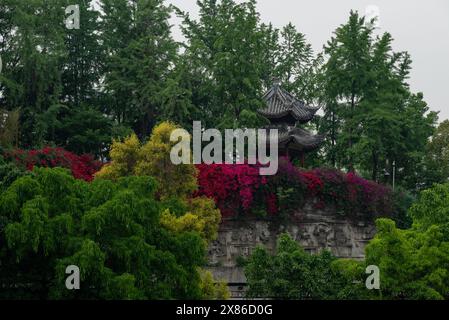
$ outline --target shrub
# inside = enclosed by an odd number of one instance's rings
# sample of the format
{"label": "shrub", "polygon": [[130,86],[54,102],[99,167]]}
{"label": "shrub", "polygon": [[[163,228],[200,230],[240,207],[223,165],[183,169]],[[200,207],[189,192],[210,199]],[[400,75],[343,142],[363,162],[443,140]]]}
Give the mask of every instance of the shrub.
{"label": "shrub", "polygon": [[[214,199],[221,211],[223,216],[232,216],[238,214],[251,213],[257,210],[257,204],[264,200],[272,203],[273,199],[269,192],[264,189],[267,187],[267,179],[259,174],[259,167],[245,164],[237,165],[215,164],[208,165],[202,164],[197,166],[199,172],[198,177],[199,190],[196,195],[203,195]],[[263,204],[265,208],[268,204]]]}
{"label": "shrub", "polygon": [[122,141],[115,140],[112,145],[110,154],[111,162],[103,167],[95,176],[108,179],[115,179],[126,176],[133,175],[141,176],[145,175],[154,177],[158,183],[158,194],[162,198],[191,196],[197,187],[196,180],[196,170],[194,165],[188,164],[177,166],[171,163],[170,156],[171,149],[176,143],[170,141],[171,132],[178,127],[170,122],[163,122],[155,127],[148,142],[142,145],[135,133]]}
{"label": "shrub", "polygon": [[92,181],[94,175],[101,167],[101,162],[97,161],[90,155],[77,155],[61,148],[44,147],[43,149],[35,150],[30,150],[14,149],[10,151],[4,151],[3,156],[6,161],[13,162],[20,168],[32,171],[34,167],[48,167],[52,168],[57,167],[63,167],[71,170],[73,176],[77,179],[81,179],[87,181]]}
{"label": "shrub", "polygon": [[234,216],[240,214],[251,214],[263,212],[267,214],[288,214],[302,207],[310,199],[318,209],[328,205],[334,206],[341,215],[349,216],[360,215],[371,220],[383,216],[389,216],[393,214],[395,198],[390,188],[362,178],[352,173],[346,174],[336,170],[323,168],[307,171],[295,167],[285,158],[280,158],[278,174],[265,177],[259,175],[258,166],[245,164],[228,164],[198,165],[199,175],[198,174],[199,189],[198,194],[213,198],[225,217]]}
{"label": "shrub", "polygon": [[154,128],[152,134],[147,143],[142,144],[134,133],[123,141],[114,141],[110,154],[111,162],[103,167],[96,175],[97,178],[109,179],[115,181],[120,178],[128,176],[153,176],[157,182],[156,197],[161,200],[164,211],[161,217],[161,223],[167,228],[176,232],[194,231],[198,233],[208,242],[216,239],[221,216],[213,200],[206,197],[196,197],[195,192],[198,187],[197,182],[197,170],[193,164],[174,165],[170,159],[171,148],[175,143],[170,140],[171,132],[178,127],[170,122],[163,122]]}
{"label": "shrub", "polygon": [[[377,233],[375,237],[366,247],[366,265],[377,265],[381,271],[381,293],[383,299],[407,299],[416,300],[439,299],[449,299],[449,231],[447,224],[438,225],[438,224],[429,225],[425,229],[418,221],[414,221],[417,227],[406,230],[398,229],[393,221],[388,219],[378,219],[376,223]],[[421,208],[415,207],[416,212]]]}
{"label": "shrub", "polygon": [[329,251],[323,251],[318,254],[314,255],[305,252],[303,248],[287,234],[284,234],[279,237],[277,245],[277,251],[273,256],[265,249],[261,247],[256,248],[245,264],[245,274],[247,278],[249,288],[247,294],[248,298],[298,299],[324,299],[353,298],[347,296],[343,297],[340,293],[346,287],[351,284],[352,279],[347,279],[336,269],[331,266],[337,260]]}

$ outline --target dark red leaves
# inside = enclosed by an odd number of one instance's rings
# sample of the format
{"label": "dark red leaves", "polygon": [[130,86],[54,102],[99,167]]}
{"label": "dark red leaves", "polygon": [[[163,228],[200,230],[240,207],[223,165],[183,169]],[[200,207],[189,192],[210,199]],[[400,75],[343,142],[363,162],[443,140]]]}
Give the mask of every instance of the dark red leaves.
{"label": "dark red leaves", "polygon": [[83,155],[79,156],[75,154],[60,148],[45,147],[40,150],[26,150],[16,149],[12,151],[6,151],[3,155],[6,160],[13,161],[19,166],[22,166],[31,172],[35,166],[46,167],[63,167],[71,170],[72,173],[75,178],[87,181],[93,180],[93,176],[102,166],[101,162],[97,161],[90,155]]}

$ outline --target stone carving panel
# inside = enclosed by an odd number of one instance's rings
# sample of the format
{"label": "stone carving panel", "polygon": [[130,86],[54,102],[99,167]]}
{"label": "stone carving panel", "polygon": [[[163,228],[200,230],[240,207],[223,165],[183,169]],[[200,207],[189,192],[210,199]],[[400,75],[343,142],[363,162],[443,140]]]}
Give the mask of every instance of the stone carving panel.
{"label": "stone carving panel", "polygon": [[247,258],[257,246],[261,245],[267,248],[270,252],[274,252],[278,236],[286,232],[306,250],[311,253],[316,253],[323,249],[329,249],[336,257],[345,258],[363,259],[365,246],[375,233],[375,227],[373,223],[352,221],[341,217],[330,209],[314,210],[312,206],[306,206],[294,216],[296,221],[281,223],[274,221],[255,219],[233,220],[225,220],[220,227],[218,239],[209,246],[209,268],[216,276],[229,282],[231,286],[236,282],[240,285],[246,282],[242,269],[238,265],[239,257]]}

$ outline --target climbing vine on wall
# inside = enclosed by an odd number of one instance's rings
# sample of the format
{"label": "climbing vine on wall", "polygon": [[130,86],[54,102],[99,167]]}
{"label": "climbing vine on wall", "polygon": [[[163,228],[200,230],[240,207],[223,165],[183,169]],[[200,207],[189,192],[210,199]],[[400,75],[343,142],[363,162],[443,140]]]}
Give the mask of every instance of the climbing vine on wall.
{"label": "climbing vine on wall", "polygon": [[198,174],[199,189],[198,194],[214,198],[223,215],[228,217],[245,214],[266,215],[277,215],[288,214],[302,207],[307,201],[311,201],[317,210],[330,205],[335,207],[339,214],[348,216],[361,215],[369,219],[373,219],[380,216],[391,216],[394,206],[393,192],[390,188],[362,178],[352,173],[346,174],[338,170],[321,168],[309,171],[302,170],[296,167],[285,157],[280,160],[278,173],[273,176],[259,176],[259,165],[242,164],[238,165],[221,164],[205,165],[198,165],[199,175]]}

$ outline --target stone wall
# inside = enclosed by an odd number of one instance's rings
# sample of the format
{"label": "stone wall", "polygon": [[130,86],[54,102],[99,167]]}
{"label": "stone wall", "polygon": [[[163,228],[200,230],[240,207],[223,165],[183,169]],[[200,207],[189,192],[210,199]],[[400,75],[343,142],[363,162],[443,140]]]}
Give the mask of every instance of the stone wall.
{"label": "stone wall", "polygon": [[238,298],[242,296],[246,285],[246,279],[242,268],[238,266],[238,257],[248,257],[257,245],[264,245],[271,253],[275,250],[277,238],[281,233],[288,233],[308,252],[315,253],[323,249],[329,249],[336,257],[345,258],[364,259],[364,247],[368,241],[372,239],[375,233],[375,227],[373,222],[357,221],[339,216],[333,208],[316,209],[312,203],[308,203],[301,209],[294,213],[288,222],[281,222],[277,219],[259,219],[253,218],[224,220],[220,227],[218,238],[209,248],[209,268],[216,278],[223,279],[229,283],[233,298]]}

